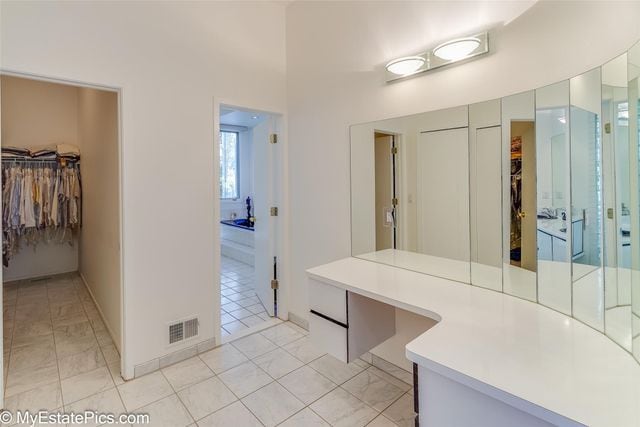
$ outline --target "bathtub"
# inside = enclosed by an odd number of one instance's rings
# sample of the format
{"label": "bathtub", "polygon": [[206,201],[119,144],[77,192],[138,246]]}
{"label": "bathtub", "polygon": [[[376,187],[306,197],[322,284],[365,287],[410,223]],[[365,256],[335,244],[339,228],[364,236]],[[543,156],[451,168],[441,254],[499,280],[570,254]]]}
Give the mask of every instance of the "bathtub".
{"label": "bathtub", "polygon": [[255,257],[254,252],[254,237],[253,228],[238,222],[241,220],[222,220],[220,225],[221,229],[221,254],[227,257],[247,264],[253,266]]}

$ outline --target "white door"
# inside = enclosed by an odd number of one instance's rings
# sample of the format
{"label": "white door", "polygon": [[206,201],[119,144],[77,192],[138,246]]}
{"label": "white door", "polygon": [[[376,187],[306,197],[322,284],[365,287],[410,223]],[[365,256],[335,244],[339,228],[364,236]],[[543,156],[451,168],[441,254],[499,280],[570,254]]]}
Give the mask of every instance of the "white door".
{"label": "white door", "polygon": [[256,294],[270,316],[277,316],[277,289],[272,289],[272,280],[277,279],[277,246],[276,237],[278,217],[270,214],[271,207],[278,207],[279,191],[279,180],[281,144],[270,142],[270,134],[277,134],[278,118],[268,115],[266,120],[253,128],[253,143],[254,185],[253,216],[255,217],[254,234],[255,260],[255,272],[254,283]]}

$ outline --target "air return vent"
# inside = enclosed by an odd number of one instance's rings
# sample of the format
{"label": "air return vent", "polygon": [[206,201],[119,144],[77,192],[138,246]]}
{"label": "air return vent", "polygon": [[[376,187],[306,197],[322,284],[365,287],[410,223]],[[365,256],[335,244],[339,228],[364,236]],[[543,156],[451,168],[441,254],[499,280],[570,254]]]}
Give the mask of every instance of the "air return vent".
{"label": "air return vent", "polygon": [[197,317],[196,318],[192,318],[175,322],[168,325],[168,344],[170,345],[175,344],[180,342],[197,336],[199,332],[199,323]]}

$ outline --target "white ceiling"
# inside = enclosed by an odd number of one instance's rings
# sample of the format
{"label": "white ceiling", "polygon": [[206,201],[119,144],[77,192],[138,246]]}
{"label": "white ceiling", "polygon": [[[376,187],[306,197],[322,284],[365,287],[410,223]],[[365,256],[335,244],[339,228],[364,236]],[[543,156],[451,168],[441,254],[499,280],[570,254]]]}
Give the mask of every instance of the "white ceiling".
{"label": "white ceiling", "polygon": [[241,126],[243,127],[252,128],[265,120],[268,115],[265,113],[247,110],[234,109],[234,108],[221,106],[220,111],[220,125],[226,125]]}

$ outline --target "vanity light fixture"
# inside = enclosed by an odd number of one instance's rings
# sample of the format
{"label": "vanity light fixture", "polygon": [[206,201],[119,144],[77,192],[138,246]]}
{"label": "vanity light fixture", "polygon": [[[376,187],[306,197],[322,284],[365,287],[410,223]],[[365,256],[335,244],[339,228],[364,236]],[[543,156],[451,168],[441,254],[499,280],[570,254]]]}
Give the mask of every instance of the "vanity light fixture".
{"label": "vanity light fixture", "polygon": [[480,46],[480,40],[475,37],[467,37],[449,41],[440,45],[433,49],[433,54],[439,58],[448,61],[454,61],[463,59],[468,57],[471,52],[472,52]]}
{"label": "vanity light fixture", "polygon": [[410,57],[405,57],[394,60],[388,63],[386,66],[387,71],[393,74],[404,77],[415,73],[419,71],[424,65],[426,61],[425,57],[419,56],[408,56]]}
{"label": "vanity light fixture", "polygon": [[389,82],[408,77],[475,57],[489,52],[488,35],[487,31],[469,36],[454,39],[440,44],[434,48],[426,52],[416,55],[396,59],[386,64],[386,81]]}

